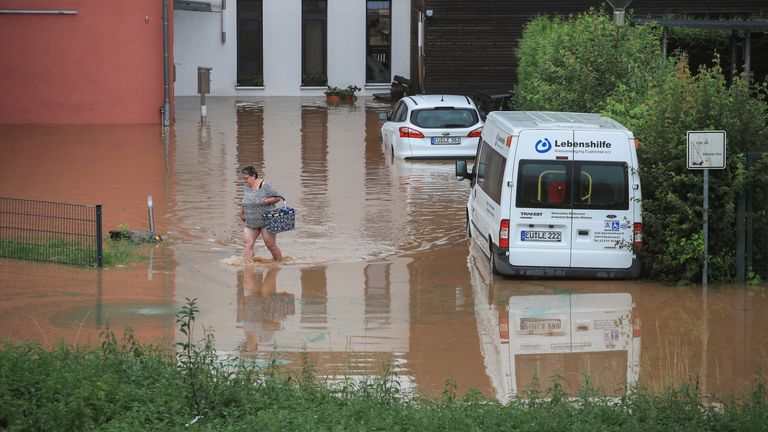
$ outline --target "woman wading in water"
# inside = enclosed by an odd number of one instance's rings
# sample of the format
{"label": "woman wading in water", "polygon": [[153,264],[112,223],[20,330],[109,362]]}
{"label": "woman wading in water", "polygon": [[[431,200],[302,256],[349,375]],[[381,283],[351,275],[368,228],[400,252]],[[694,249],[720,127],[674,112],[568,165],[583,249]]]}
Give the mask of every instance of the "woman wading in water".
{"label": "woman wading in water", "polygon": [[266,229],[263,214],[268,210],[275,208],[275,204],[281,200],[281,195],[270,183],[258,178],[258,174],[255,168],[249,165],[241,170],[246,186],[244,190],[240,218],[245,222],[244,235],[244,245],[245,249],[243,255],[244,263],[252,260],[254,255],[253,250],[254,244],[260,235],[263,239],[264,243],[275,261],[279,263],[283,258],[282,253],[276,242],[276,234],[270,232]]}

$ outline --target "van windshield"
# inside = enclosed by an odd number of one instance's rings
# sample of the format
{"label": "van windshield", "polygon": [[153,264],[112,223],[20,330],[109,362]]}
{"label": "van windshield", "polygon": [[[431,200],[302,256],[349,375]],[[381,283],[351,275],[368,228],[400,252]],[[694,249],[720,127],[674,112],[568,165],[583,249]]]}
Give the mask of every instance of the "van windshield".
{"label": "van windshield", "polygon": [[414,110],[411,116],[411,122],[415,125],[422,128],[439,128],[443,129],[462,128],[468,128],[478,123],[478,116],[476,111],[471,109],[457,109],[450,107],[443,107],[439,108]]}
{"label": "van windshield", "polygon": [[518,207],[531,208],[564,208],[625,210],[629,209],[627,168],[624,162],[589,162],[524,160],[520,164],[516,202]]}

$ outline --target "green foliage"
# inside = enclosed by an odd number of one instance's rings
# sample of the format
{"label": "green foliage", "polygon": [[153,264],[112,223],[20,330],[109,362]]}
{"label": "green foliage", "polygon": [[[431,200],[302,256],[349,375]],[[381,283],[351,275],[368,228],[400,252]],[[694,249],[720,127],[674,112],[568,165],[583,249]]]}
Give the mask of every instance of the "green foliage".
{"label": "green foliage", "polygon": [[147,259],[150,254],[150,248],[157,247],[164,247],[163,245],[139,244],[130,241],[106,239],[104,241],[103,262],[105,267],[120,265],[124,265],[139,262]]}
{"label": "green foliage", "polygon": [[[686,166],[687,130],[725,130],[727,135],[727,169],[710,171],[709,202],[709,275],[711,281],[732,281],[735,275],[736,204],[741,190],[754,191],[754,203],[762,203],[763,211],[757,207],[751,223],[756,232],[768,238],[765,214],[766,190],[765,161],[747,168],[745,161],[746,151],[768,151],[767,85],[751,84],[738,77],[728,83],[716,55],[708,66],[700,68],[695,74],[690,72],[685,55],[665,59],[662,54],[658,29],[650,26],[615,26],[605,13],[593,10],[576,17],[564,18],[537,18],[526,27],[519,51],[517,106],[525,110],[550,110],[584,112],[600,112],[624,124],[639,138],[641,145],[638,153],[643,193],[643,216],[645,245],[641,257],[646,274],[665,280],[694,280],[699,277],[704,256],[702,228],[703,181],[701,171],[689,171]],[[756,249],[752,263],[758,263],[767,253]],[[755,271],[768,273],[768,268]]]}
{"label": "green foliage", "polygon": [[361,88],[355,85],[351,85],[344,89],[337,87],[328,86],[326,91],[324,93],[328,96],[355,97],[356,92],[361,90]]}
{"label": "green foliage", "polygon": [[518,83],[516,91],[516,108],[522,110],[539,110],[589,112],[599,112],[604,106],[606,97],[614,93],[619,86],[625,87],[628,94],[642,94],[647,90],[647,86],[671,68],[671,62],[663,58],[658,39],[661,30],[650,26],[617,26],[602,12],[593,9],[575,18],[539,17],[531,21],[525,29],[517,51],[518,63]]}
{"label": "green foliage", "polygon": [[175,356],[160,347],[145,346],[137,342],[128,328],[120,341],[108,328],[101,335],[103,344],[91,350],[61,345],[50,350],[34,344],[5,344],[0,351],[0,428],[11,431],[164,430],[400,430],[493,431],[497,430],[544,431],[633,431],[656,430],[696,431],[707,430],[752,431],[768,429],[768,402],[764,382],[758,381],[749,397],[721,399],[716,406],[705,402],[695,381],[658,395],[634,389],[620,398],[604,397],[585,380],[576,399],[567,397],[560,376],[552,377],[551,386],[542,392],[535,390],[504,405],[484,398],[477,390],[457,399],[455,380],[448,379],[440,398],[414,397],[401,389],[395,372],[388,368],[378,377],[324,383],[307,356],[303,354],[301,368],[297,373],[282,373],[274,364],[261,369],[239,360],[218,359],[212,336],[206,332],[201,344],[194,343],[193,328],[198,309],[195,299],[189,299],[176,316],[182,338]]}

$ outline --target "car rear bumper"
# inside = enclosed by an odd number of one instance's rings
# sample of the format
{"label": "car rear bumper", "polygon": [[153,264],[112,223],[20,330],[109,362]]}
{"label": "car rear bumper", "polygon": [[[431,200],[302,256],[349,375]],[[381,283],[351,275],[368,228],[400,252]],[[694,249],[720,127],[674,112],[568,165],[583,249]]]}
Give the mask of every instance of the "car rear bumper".
{"label": "car rear bumper", "polygon": [[641,262],[637,259],[633,259],[631,267],[624,269],[605,268],[561,267],[529,266],[515,266],[510,263],[506,250],[503,250],[492,244],[491,257],[494,261],[494,266],[499,273],[510,276],[556,278],[599,279],[632,279],[640,276],[641,268]]}
{"label": "car rear bumper", "polygon": [[431,145],[421,140],[410,139],[410,154],[404,155],[403,158],[474,158],[477,151],[477,143],[453,145]]}

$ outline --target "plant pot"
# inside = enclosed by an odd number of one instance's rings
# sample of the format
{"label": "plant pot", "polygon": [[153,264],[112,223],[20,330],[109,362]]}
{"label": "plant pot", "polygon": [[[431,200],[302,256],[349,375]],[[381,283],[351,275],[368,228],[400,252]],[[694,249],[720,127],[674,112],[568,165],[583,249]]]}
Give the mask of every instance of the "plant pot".
{"label": "plant pot", "polygon": [[327,95],[327,103],[332,104],[336,104],[340,103],[340,96],[334,95]]}
{"label": "plant pot", "polygon": [[354,101],[354,96],[350,95],[346,95],[344,96],[340,96],[340,100],[341,102],[350,103]]}

